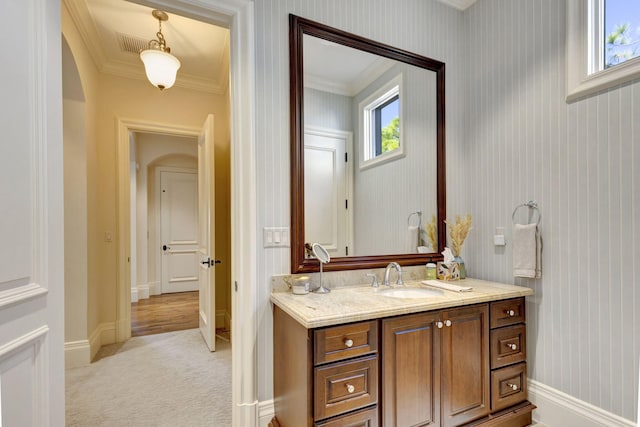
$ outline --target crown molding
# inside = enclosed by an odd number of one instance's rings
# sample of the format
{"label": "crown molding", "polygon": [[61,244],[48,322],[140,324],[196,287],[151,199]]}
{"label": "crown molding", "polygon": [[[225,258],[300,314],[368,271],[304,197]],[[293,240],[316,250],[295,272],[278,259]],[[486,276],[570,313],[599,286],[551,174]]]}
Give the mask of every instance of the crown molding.
{"label": "crown molding", "polygon": [[460,10],[464,11],[476,2],[476,0],[439,0],[440,2],[448,5]]}

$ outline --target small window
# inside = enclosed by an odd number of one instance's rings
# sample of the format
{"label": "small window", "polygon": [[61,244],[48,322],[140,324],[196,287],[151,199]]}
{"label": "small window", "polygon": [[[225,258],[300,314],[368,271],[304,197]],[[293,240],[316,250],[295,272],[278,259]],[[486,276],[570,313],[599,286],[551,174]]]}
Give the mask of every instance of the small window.
{"label": "small window", "polygon": [[364,168],[388,161],[404,154],[402,139],[402,120],[401,115],[402,109],[401,76],[398,76],[391,81],[375,91],[359,104],[360,127],[362,154],[360,158],[360,167]]}
{"label": "small window", "polygon": [[617,65],[636,57],[640,56],[640,1],[618,0],[604,0],[604,37],[603,41],[604,45],[604,70]]}
{"label": "small window", "polygon": [[567,2],[567,101],[572,101],[608,88],[636,79],[640,77],[640,1],[618,0],[587,0]]}

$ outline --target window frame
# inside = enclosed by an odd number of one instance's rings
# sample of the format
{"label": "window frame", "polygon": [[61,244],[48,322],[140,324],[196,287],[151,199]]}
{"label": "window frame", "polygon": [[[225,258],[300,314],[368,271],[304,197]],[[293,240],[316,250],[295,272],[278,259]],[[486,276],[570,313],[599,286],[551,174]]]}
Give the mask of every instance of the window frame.
{"label": "window frame", "polygon": [[[401,72],[372,93],[358,104],[359,128],[359,147],[360,145],[359,166],[360,170],[362,170],[394,160],[405,156],[403,138],[404,133],[403,128],[403,109],[404,100],[403,77]],[[399,148],[379,155],[375,155],[376,147],[375,135],[373,131],[374,122],[371,117],[375,110],[383,105],[396,96],[398,97],[399,105],[398,107],[400,120],[399,126],[400,140]]]}
{"label": "window frame", "polygon": [[572,102],[606,89],[640,78],[640,57],[634,58],[604,70],[604,23],[600,18],[604,11],[604,0],[568,0],[567,5],[567,26],[566,30],[567,40],[566,48],[567,64],[566,101]]}

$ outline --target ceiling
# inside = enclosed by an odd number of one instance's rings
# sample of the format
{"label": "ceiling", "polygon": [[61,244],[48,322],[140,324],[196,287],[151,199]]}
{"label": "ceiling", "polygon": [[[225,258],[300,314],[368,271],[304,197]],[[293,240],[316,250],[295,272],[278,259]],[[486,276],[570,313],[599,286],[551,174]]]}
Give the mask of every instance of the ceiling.
{"label": "ceiling", "polygon": [[[99,72],[146,81],[144,67],[137,53],[139,49],[146,48],[149,40],[155,39],[158,28],[158,22],[151,14],[151,8],[121,0],[64,0],[73,20],[90,52]],[[175,86],[218,94],[224,94],[228,86],[229,64],[229,30],[227,29],[169,13],[169,20],[162,23],[162,32],[171,53],[179,59],[181,63]]]}

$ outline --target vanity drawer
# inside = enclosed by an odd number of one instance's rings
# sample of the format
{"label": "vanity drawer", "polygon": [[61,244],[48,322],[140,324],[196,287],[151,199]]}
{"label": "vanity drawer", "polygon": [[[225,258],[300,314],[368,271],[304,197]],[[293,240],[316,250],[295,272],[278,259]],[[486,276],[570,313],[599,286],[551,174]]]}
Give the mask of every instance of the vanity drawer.
{"label": "vanity drawer", "polygon": [[328,365],[315,368],[314,376],[315,392],[314,419],[317,421],[371,405],[376,404],[378,399],[378,357],[374,355],[352,361]]}
{"label": "vanity drawer", "polygon": [[526,376],[526,362],[496,370],[491,373],[491,411],[497,411],[521,402],[527,399]]}
{"label": "vanity drawer", "polygon": [[516,363],[525,361],[526,357],[526,326],[522,324],[496,329],[490,332],[490,347],[491,369],[499,368]]}
{"label": "vanity drawer", "polygon": [[378,427],[378,410],[377,406],[372,408],[368,409],[346,415],[326,421],[314,424],[314,427]]}
{"label": "vanity drawer", "polygon": [[490,327],[491,329],[525,322],[525,298],[516,298],[502,301],[492,302],[490,305]]}
{"label": "vanity drawer", "polygon": [[318,365],[321,364],[378,352],[378,330],[376,321],[368,321],[319,329],[314,331],[314,364]]}

